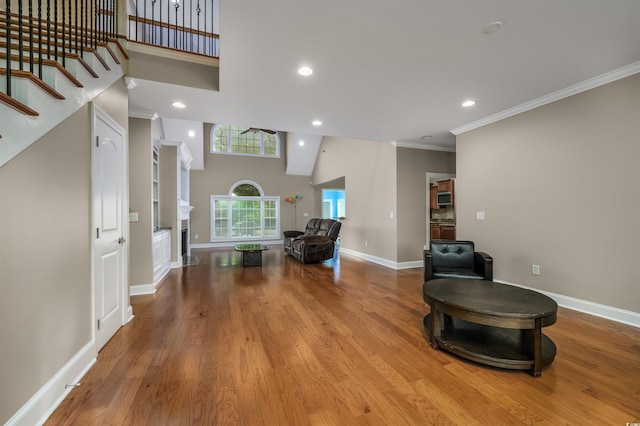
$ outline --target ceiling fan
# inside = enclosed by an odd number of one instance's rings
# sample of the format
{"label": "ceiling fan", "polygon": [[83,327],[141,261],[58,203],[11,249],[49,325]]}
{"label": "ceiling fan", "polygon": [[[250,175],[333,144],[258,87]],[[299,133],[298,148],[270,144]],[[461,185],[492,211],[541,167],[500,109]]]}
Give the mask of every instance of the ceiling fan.
{"label": "ceiling fan", "polygon": [[244,134],[248,133],[250,131],[256,133],[261,131],[265,133],[271,134],[275,134],[276,132],[275,130],[256,128],[250,127],[240,133],[241,135]]}

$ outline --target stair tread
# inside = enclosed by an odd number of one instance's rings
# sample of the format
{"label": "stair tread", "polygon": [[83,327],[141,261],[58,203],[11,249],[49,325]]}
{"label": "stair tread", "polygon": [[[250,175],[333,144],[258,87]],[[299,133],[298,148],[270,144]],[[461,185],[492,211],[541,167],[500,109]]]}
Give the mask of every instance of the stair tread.
{"label": "stair tread", "polygon": [[[42,62],[43,66],[47,66],[54,67],[59,71],[73,84],[77,87],[81,88],[85,86],[78,80],[65,68],[58,62],[52,59],[42,58]],[[11,60],[16,62],[19,60],[19,56],[16,54],[11,54]],[[6,52],[0,52],[0,59],[6,59]],[[40,58],[34,57],[34,63],[37,64],[40,62]],[[28,58],[23,56],[23,61],[28,62]],[[0,46],[3,44],[0,42]]]}
{"label": "stair tread", "polygon": [[11,97],[0,91],[0,102],[5,104],[22,113],[26,115],[35,116],[39,116],[38,112],[25,105]]}
{"label": "stair tread", "polygon": [[[37,76],[30,71],[22,70],[11,70],[11,76],[18,78],[27,78],[44,91],[56,99],[63,100],[66,98],[50,86]],[[6,75],[7,73],[6,68],[0,68],[0,75]]]}

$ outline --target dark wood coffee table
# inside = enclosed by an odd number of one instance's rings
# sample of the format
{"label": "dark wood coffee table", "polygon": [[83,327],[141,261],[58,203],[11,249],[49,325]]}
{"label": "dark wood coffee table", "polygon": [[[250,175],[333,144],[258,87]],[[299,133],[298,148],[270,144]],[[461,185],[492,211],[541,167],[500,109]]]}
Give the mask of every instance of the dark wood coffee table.
{"label": "dark wood coffee table", "polygon": [[514,286],[489,281],[464,279],[437,279],[426,282],[423,286],[423,299],[431,306],[431,313],[424,317],[424,327],[430,339],[430,345],[435,349],[441,348],[457,355],[473,361],[502,368],[527,370],[535,377],[540,376],[542,369],[552,363],[556,354],[555,344],[546,336],[542,334],[542,328],[554,324],[557,317],[557,303],[552,299],[540,293]]}
{"label": "dark wood coffee table", "polygon": [[240,244],[234,246],[234,249],[239,252],[241,252],[242,265],[243,267],[258,266],[262,266],[262,252],[269,249],[265,245],[259,244]]}

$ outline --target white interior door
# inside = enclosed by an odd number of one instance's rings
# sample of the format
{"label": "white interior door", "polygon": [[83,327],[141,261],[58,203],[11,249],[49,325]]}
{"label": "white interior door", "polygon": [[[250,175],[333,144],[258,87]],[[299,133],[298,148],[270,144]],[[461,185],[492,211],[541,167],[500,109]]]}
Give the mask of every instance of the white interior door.
{"label": "white interior door", "polygon": [[106,343],[125,322],[126,271],[125,242],[126,229],[125,214],[126,150],[125,131],[107,115],[94,105],[93,110],[93,160],[92,164],[93,224],[93,274],[94,296],[95,331],[97,350],[101,349]]}

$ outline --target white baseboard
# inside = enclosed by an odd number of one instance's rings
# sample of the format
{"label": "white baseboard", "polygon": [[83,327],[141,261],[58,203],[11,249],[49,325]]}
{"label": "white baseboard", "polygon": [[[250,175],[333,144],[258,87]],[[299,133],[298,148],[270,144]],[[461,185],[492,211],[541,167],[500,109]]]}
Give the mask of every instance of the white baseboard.
{"label": "white baseboard", "polygon": [[640,328],[640,313],[625,310],[584,300],[558,294],[524,286],[517,284],[501,280],[493,280],[496,282],[507,284],[535,291],[546,295],[554,300],[559,306],[607,319],[626,324]]}
{"label": "white baseboard", "polygon": [[405,262],[400,263],[391,261],[390,260],[378,257],[363,253],[353,250],[342,247],[339,250],[339,252],[347,255],[365,260],[374,263],[397,270],[414,268],[423,267],[423,261],[421,260]]}
{"label": "white baseboard", "polygon": [[[494,279],[494,281],[532,290],[546,295],[554,300],[560,306],[629,325],[640,328],[640,313],[625,310],[563,295],[544,291],[501,280]],[[423,268],[423,260],[397,263],[388,260],[341,247],[340,253],[365,260],[377,264],[394,269]]]}
{"label": "white baseboard", "polygon": [[134,285],[130,286],[130,296],[153,294],[156,292],[156,285],[154,284],[142,284],[138,285]]}
{"label": "white baseboard", "polygon": [[125,324],[129,323],[134,317],[132,307],[133,306],[129,305],[126,312],[126,317],[124,323]]}
{"label": "white baseboard", "polygon": [[12,426],[25,426],[42,425],[46,420],[60,404],[71,391],[74,387],[69,387],[65,389],[65,385],[79,384],[81,379],[96,361],[96,351],[95,340],[88,343],[31,398],[6,424]]}

